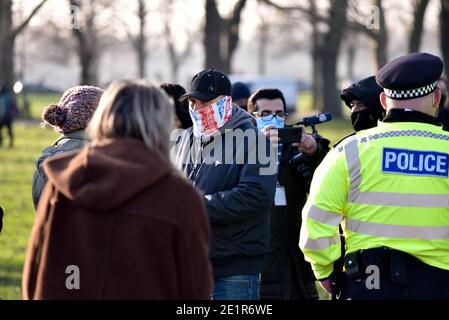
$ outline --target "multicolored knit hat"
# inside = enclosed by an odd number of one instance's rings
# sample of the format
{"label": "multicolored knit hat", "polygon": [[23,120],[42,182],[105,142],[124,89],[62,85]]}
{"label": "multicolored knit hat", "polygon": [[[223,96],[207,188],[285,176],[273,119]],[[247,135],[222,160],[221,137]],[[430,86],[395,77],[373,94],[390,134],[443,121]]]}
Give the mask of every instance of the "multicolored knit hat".
{"label": "multicolored knit hat", "polygon": [[52,126],[54,130],[60,133],[68,133],[86,128],[97,107],[102,94],[103,94],[103,90],[97,87],[91,86],[77,86],[66,90],[58,104],[51,104],[43,110],[42,116],[42,120]]}

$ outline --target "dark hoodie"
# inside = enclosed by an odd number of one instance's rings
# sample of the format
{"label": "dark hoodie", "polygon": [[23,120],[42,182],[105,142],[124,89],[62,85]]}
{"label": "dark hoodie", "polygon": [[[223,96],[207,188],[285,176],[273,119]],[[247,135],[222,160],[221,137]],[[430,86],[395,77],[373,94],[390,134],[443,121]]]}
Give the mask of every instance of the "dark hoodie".
{"label": "dark hoodie", "polygon": [[[209,244],[209,227],[203,204],[196,191],[173,171],[171,167],[139,141],[132,139],[119,139],[108,141],[98,146],[84,148],[80,152],[54,157],[43,164],[49,180],[41,199],[29,243],[23,276],[23,299],[208,299],[211,292],[211,271],[208,258]],[[69,290],[66,285],[75,284],[76,272],[73,266],[79,270],[80,288]]]}
{"label": "dark hoodie", "polygon": [[[174,147],[175,163],[177,167],[183,171],[204,194],[204,198],[212,229],[212,238],[211,259],[215,277],[261,273],[263,260],[269,248],[269,216],[275,193],[277,168],[275,154],[268,139],[253,125],[253,118],[240,108],[235,107],[231,118],[212,139],[206,142],[194,137],[192,128],[186,130]],[[225,135],[236,133],[236,128],[256,138],[248,144],[244,139],[234,140],[235,144],[230,144]],[[216,153],[216,157],[211,157],[213,163],[207,162],[195,154],[201,154],[207,157],[210,150],[221,151]],[[229,156],[231,163],[225,161]],[[247,161],[254,158],[258,161]]]}
{"label": "dark hoodie", "polygon": [[352,101],[357,100],[363,103],[368,109],[374,120],[382,120],[385,115],[385,111],[382,106],[380,102],[380,95],[384,90],[377,84],[374,76],[372,76],[353,84],[349,87],[342,91],[341,98],[350,109]]}

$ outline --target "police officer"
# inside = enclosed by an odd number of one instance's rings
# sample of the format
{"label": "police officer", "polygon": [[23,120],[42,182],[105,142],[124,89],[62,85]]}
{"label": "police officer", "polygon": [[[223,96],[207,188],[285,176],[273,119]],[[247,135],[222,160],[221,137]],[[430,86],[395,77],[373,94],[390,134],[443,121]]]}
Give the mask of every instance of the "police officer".
{"label": "police officer", "polygon": [[383,67],[376,76],[377,82],[385,91],[380,95],[381,102],[387,113],[384,121],[375,128],[361,132],[347,139],[329,153],[314,174],[309,198],[303,210],[303,221],[300,238],[300,246],[325,290],[332,291],[335,276],[340,270],[334,268],[334,262],[339,259],[341,252],[338,225],[343,224],[346,253],[340,295],[340,299],[449,299],[449,134],[443,130],[434,117],[442,95],[437,85],[443,69],[441,58],[425,53],[412,53],[393,60]]}

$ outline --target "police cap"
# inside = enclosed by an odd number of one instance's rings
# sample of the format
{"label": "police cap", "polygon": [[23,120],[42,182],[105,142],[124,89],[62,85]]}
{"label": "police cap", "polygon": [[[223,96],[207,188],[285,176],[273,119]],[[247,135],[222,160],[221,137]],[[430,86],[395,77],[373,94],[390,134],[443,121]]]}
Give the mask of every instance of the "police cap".
{"label": "police cap", "polygon": [[403,100],[414,99],[425,96],[435,91],[438,85],[438,81],[442,74],[443,70],[443,62],[439,57],[426,53],[411,53],[395,59],[389,62],[377,73],[376,78],[377,83],[383,88],[386,95],[390,98],[396,100]]}

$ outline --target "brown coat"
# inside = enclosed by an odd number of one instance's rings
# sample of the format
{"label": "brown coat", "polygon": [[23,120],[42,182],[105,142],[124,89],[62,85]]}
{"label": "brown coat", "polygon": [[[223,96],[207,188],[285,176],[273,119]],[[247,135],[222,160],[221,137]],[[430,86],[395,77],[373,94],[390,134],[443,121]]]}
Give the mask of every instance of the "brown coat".
{"label": "brown coat", "polygon": [[[76,153],[57,156],[45,162],[44,167],[49,180],[42,196],[29,242],[23,274],[23,299],[209,299],[212,285],[211,267],[209,261],[209,226],[203,203],[197,192],[186,182],[174,172],[172,168],[137,140],[129,139],[118,139],[93,147],[87,147]],[[79,271],[79,289],[67,289],[66,283],[73,288],[77,271],[67,266],[76,266]]]}

